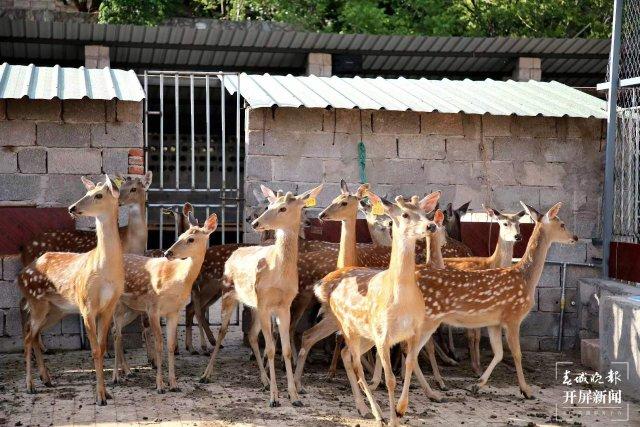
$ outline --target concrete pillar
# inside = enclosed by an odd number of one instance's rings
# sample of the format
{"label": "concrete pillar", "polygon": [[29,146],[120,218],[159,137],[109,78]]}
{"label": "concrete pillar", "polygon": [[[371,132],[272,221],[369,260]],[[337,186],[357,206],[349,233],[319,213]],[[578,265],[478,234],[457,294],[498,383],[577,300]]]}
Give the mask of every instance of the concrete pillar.
{"label": "concrete pillar", "polygon": [[307,66],[306,75],[314,75],[320,77],[330,77],[332,74],[332,55],[325,53],[319,53],[313,52],[308,54],[307,61]]}
{"label": "concrete pillar", "polygon": [[513,73],[513,79],[517,81],[528,81],[530,80],[541,81],[541,58],[523,57],[519,57],[517,61],[516,66]]}
{"label": "concrete pillar", "polygon": [[93,68],[91,69],[110,67],[109,46],[93,45],[84,45],[85,59],[85,68]]}

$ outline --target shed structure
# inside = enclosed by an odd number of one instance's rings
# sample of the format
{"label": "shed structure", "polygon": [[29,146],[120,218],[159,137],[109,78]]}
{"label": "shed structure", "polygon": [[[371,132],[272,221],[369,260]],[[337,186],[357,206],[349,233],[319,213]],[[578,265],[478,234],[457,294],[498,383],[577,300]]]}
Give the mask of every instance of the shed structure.
{"label": "shed structure", "polygon": [[[472,81],[388,79],[298,77],[244,74],[224,80],[229,93],[239,90],[247,105],[245,120],[245,194],[250,194],[261,182],[277,189],[303,191],[322,182],[326,183],[317,205],[326,206],[339,192],[339,183],[342,178],[355,187],[360,180],[358,145],[362,141],[366,149],[365,169],[366,179],[379,194],[411,196],[439,189],[443,191],[443,201],[458,206],[470,200],[472,211],[482,212],[482,204],[507,212],[520,211],[519,200],[544,209],[559,201],[564,202],[560,216],[581,239],[577,246],[552,246],[536,297],[534,311],[523,323],[523,347],[532,350],[553,350],[558,346],[562,268],[566,269],[567,309],[563,331],[564,349],[577,344],[580,328],[575,306],[577,278],[598,276],[598,269],[585,266],[568,266],[561,263],[589,264],[600,255],[600,248],[592,243],[599,238],[606,102],[556,82]],[[492,249],[489,242],[495,242],[497,227],[467,225],[462,230],[469,241],[483,237],[486,255]],[[255,241],[256,237],[247,227],[244,241]],[[516,256],[520,256],[525,248],[524,244],[516,246]],[[255,203],[247,197],[247,204]]]}

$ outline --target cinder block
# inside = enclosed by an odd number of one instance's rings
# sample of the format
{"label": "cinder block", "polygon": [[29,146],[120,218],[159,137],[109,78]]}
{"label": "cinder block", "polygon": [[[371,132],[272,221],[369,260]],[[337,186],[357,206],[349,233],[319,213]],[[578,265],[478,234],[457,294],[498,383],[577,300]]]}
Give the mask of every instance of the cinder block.
{"label": "cinder block", "polygon": [[543,271],[538,284],[538,287],[542,288],[555,287],[560,287],[560,266],[556,264],[545,264]]}
{"label": "cinder block", "polygon": [[33,202],[37,200],[41,193],[41,186],[42,176],[38,175],[14,174],[0,174],[0,200],[5,201],[16,201]]}
{"label": "cinder block", "polygon": [[462,114],[463,128],[463,133],[465,138],[473,140],[478,140],[482,138],[482,124],[481,120],[482,116],[474,114],[472,115]]}
{"label": "cinder block", "polygon": [[272,156],[261,156],[251,155],[246,157],[245,162],[245,175],[248,180],[266,181],[270,181],[273,179],[272,160]]}
{"label": "cinder block", "polygon": [[398,157],[399,145],[399,138],[397,138],[393,135],[381,134],[371,134],[364,138],[364,142],[366,150],[366,159],[392,159]]}
{"label": "cinder block", "polygon": [[61,121],[61,101],[56,99],[48,100],[14,99],[7,99],[7,117],[11,120],[31,120],[54,121]]}
{"label": "cinder block", "polygon": [[426,160],[440,160],[445,159],[446,155],[445,138],[441,136],[433,135],[401,135],[398,137],[399,145],[399,157]]}
{"label": "cinder block", "polygon": [[0,336],[0,353],[14,353],[22,351],[23,346],[22,335],[18,336]]}
{"label": "cinder block", "polygon": [[126,122],[141,123],[143,113],[142,102],[118,101],[116,103],[116,118],[118,122]]}
{"label": "cinder block", "polygon": [[22,296],[18,288],[12,279],[10,280],[4,280],[0,281],[0,308],[6,309],[19,307],[19,303]]}
{"label": "cinder block", "polygon": [[37,137],[38,145],[49,147],[88,147],[90,144],[90,124],[60,123],[38,123],[37,128]]}
{"label": "cinder block", "polygon": [[541,117],[537,116],[533,117],[521,116],[515,116],[512,123],[512,131],[515,136],[536,137],[541,137],[545,138],[550,137],[556,137],[557,135],[556,118],[552,117]]}
{"label": "cinder block", "polygon": [[81,345],[80,334],[57,334],[55,335],[43,335],[43,342],[46,347],[52,350],[79,350]]}
{"label": "cinder block", "polygon": [[524,351],[539,351],[540,349],[539,343],[540,339],[539,337],[533,336],[520,336],[520,340],[521,350]]}
{"label": "cinder block", "polygon": [[6,120],[6,100],[2,99],[1,101],[0,99],[0,120]]}
{"label": "cinder block", "polygon": [[52,148],[48,150],[48,171],[53,174],[58,173],[81,174],[100,174],[102,171],[102,161],[101,150],[97,149],[90,149],[86,148],[81,150],[70,148]]}
{"label": "cinder block", "polygon": [[571,245],[555,243],[551,246],[546,259],[550,261],[567,262],[586,262],[586,249],[587,243],[580,242]]}
{"label": "cinder block", "polygon": [[11,336],[22,336],[22,328],[21,317],[19,308],[16,307],[5,310],[5,331],[6,335]]}
{"label": "cinder block", "polygon": [[472,177],[472,168],[471,163],[463,161],[424,161],[424,182],[435,184],[462,184],[469,185],[474,184]]}
{"label": "cinder block", "polygon": [[[357,160],[353,159],[326,159],[322,161],[324,170],[324,180],[336,182],[343,178],[346,182],[359,182],[359,166]],[[330,192],[328,188],[324,188],[323,193],[331,194],[329,201],[336,197],[339,193],[339,189],[336,188],[337,191]]]}
{"label": "cinder block", "polygon": [[521,328],[521,335],[526,336],[557,336],[559,320],[559,314],[555,313],[532,312],[523,320]]}
{"label": "cinder block", "polygon": [[493,137],[493,160],[516,160],[524,162],[531,161],[541,161],[542,159],[543,147],[541,147],[539,139],[523,137]]}
{"label": "cinder block", "polygon": [[582,339],[580,342],[580,350],[581,364],[586,367],[593,369],[595,371],[600,371],[600,344],[599,339]]}
{"label": "cinder block", "polygon": [[280,131],[297,132],[318,132],[323,130],[323,116],[324,110],[315,108],[276,108],[275,110],[267,109],[264,115],[265,119],[265,130],[269,130],[276,129]]}
{"label": "cinder block", "polygon": [[[3,310],[0,310],[0,336],[6,335],[5,334],[5,314]],[[1,349],[0,351],[1,353]]]}
{"label": "cinder block", "polygon": [[422,134],[435,135],[464,135],[463,120],[463,114],[450,114],[433,112],[435,113],[420,113],[421,127],[420,131]]}
{"label": "cinder block", "polygon": [[45,148],[37,147],[22,148],[18,153],[18,166],[21,173],[46,173],[47,159],[47,152]]}
{"label": "cinder block", "polygon": [[491,136],[497,136],[502,137],[511,136],[511,130],[512,116],[502,116],[487,114],[482,116],[482,131],[484,137]]}
{"label": "cinder block", "polygon": [[[561,310],[560,304],[561,296],[561,288],[539,288],[539,310],[545,312],[560,312]],[[577,312],[577,292],[575,288],[573,289],[565,289],[565,312],[572,313]]]}
{"label": "cinder block", "polygon": [[108,123],[106,124],[91,124],[91,147],[143,147],[143,129],[141,123]]}
{"label": "cinder block", "polygon": [[3,266],[2,271],[3,272],[2,279],[6,281],[13,281],[17,276],[17,275],[22,268],[23,267],[19,253],[12,255],[6,255],[2,256],[2,262]]}
{"label": "cinder block", "polygon": [[13,173],[17,172],[17,155],[14,149],[10,147],[5,147],[7,148],[0,149],[0,173]]}
{"label": "cinder block", "polygon": [[[45,203],[49,206],[67,206],[79,200],[86,192],[86,190],[80,179],[80,175],[58,174],[48,174],[48,185],[44,195],[45,197]],[[101,178],[100,177],[94,176],[90,176],[89,178],[95,181]]]}
{"label": "cinder block", "polygon": [[[540,339],[540,351],[557,351],[557,347],[558,341],[557,337],[549,337]],[[568,351],[575,350],[577,346],[578,340],[577,336],[568,336],[564,335],[562,342],[563,342],[562,349],[564,351]]]}
{"label": "cinder block", "polygon": [[112,148],[106,149],[106,148],[102,150],[102,169],[104,173],[113,174],[119,173],[124,174],[128,173],[129,159],[129,149],[116,149]]}
{"label": "cinder block", "polygon": [[349,133],[358,136],[372,133],[371,125],[372,121],[372,110],[345,109],[334,109],[330,110],[323,110],[323,117],[322,132],[334,133],[334,128],[336,133]]}
{"label": "cinder block", "polygon": [[16,120],[18,121],[0,121],[0,146],[21,146],[36,145],[36,122]]}
{"label": "cinder block", "polygon": [[562,185],[567,174],[565,164],[555,163],[543,163],[525,162],[522,164],[521,175],[519,177],[521,184],[531,186],[548,186],[550,187]]}
{"label": "cinder block", "polygon": [[282,157],[274,158],[272,163],[274,179],[280,181],[307,182],[315,182],[319,183],[322,181],[323,173],[322,169],[318,163],[318,159],[308,158],[300,158],[290,157]]}
{"label": "cinder block", "polygon": [[399,134],[420,134],[420,117],[419,113],[408,111],[374,111],[372,116],[373,128],[373,133],[390,134],[394,135]]}
{"label": "cinder block", "polygon": [[580,279],[593,278],[598,278],[601,276],[601,272],[599,268],[592,267],[572,266],[567,266],[566,282],[568,287],[573,288],[577,288]]}
{"label": "cinder block", "polygon": [[475,179],[492,187],[498,185],[502,186],[509,185],[514,185],[518,184],[514,167],[512,162],[506,161],[489,161],[485,162],[479,161],[472,162],[472,174]]}
{"label": "cinder block", "polygon": [[532,206],[539,206],[540,191],[539,188],[523,186],[504,186],[496,185],[491,188],[491,199],[496,207],[498,206],[505,210],[511,210],[516,211],[521,209],[520,200]]}
{"label": "cinder block", "polygon": [[448,137],[446,140],[446,160],[460,160],[471,161],[481,159],[481,141],[477,140],[472,140],[465,137]]}
{"label": "cinder block", "polygon": [[64,100],[62,106],[62,113],[63,121],[67,123],[104,123],[106,119],[106,106],[108,101],[98,100],[81,99],[79,100]]}
{"label": "cinder block", "polygon": [[414,184],[418,183],[423,184],[425,172],[422,162],[418,160],[402,159],[391,159],[379,160],[374,159],[366,161],[366,170],[369,181],[373,184]]}
{"label": "cinder block", "polygon": [[144,168],[143,166],[137,165],[130,165],[128,169],[128,174],[135,175],[142,175],[145,173]]}
{"label": "cinder block", "polygon": [[61,322],[61,329],[62,333],[67,334],[80,334],[80,325],[81,319],[80,315],[74,314],[64,317]]}

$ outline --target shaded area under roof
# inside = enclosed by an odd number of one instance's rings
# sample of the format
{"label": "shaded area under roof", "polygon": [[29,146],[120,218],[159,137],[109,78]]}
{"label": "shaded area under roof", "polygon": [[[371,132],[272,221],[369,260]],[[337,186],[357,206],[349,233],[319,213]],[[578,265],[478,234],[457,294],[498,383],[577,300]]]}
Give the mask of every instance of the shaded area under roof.
{"label": "shaded area under roof", "polygon": [[491,78],[500,80],[510,77],[518,56],[533,56],[542,58],[543,79],[559,81],[574,86],[592,86],[604,80],[609,52],[609,40],[580,39],[431,37],[317,33],[300,31],[285,31],[276,27],[219,25],[204,29],[181,26],[166,26],[150,27],[127,25],[108,25],[70,22],[47,22],[0,18],[0,57],[15,63],[22,61],[80,66],[84,61],[83,45],[98,44],[110,46],[112,66],[124,68],[153,68],[166,69],[221,70],[302,74],[308,52],[323,52],[357,57],[362,65],[355,74],[369,76],[423,76],[431,78]]}
{"label": "shaded area under roof", "polygon": [[145,97],[143,89],[135,73],[131,70],[127,71],[107,68],[102,69],[66,68],[57,66],[49,67],[14,65],[5,64],[0,65],[0,99],[19,99],[23,98],[49,100],[55,98],[63,100],[88,98],[98,100],[108,100],[117,99],[123,101],[142,101]]}
{"label": "shaded area under roof", "polygon": [[461,80],[436,80],[399,78],[395,79],[375,78],[305,77],[262,75],[248,75],[243,73],[239,76],[225,76],[224,83],[227,90],[234,95],[239,87],[240,93],[250,106],[254,108],[278,106],[287,107],[366,109],[380,110],[455,113],[530,116],[567,117],[587,118],[592,117],[606,119],[606,102],[590,95],[557,82],[536,82],[496,81],[489,79],[483,81]]}

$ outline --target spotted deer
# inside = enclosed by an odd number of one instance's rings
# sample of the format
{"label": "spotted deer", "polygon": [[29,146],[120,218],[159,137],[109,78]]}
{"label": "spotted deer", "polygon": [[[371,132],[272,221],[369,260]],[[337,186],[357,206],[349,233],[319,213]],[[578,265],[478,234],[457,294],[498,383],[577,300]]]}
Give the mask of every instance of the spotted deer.
{"label": "spotted deer", "polygon": [[124,258],[125,280],[124,290],[114,316],[114,332],[115,364],[113,374],[114,383],[119,381],[120,368],[127,374],[131,371],[125,360],[122,348],[121,329],[142,313],[146,313],[154,336],[156,375],[156,389],[160,394],[165,392],[162,370],[163,344],[160,318],[165,316],[168,355],[169,391],[179,391],[175,373],[175,355],[176,335],[179,313],[187,304],[191,293],[191,287],[200,271],[204,258],[209,235],[217,228],[217,216],[213,214],[209,216],[201,228],[190,209],[184,209],[185,214],[189,219],[189,227],[165,253],[164,258],[151,258],[127,253]]}
{"label": "spotted deer", "polygon": [[365,198],[359,201],[359,210],[364,214],[371,239],[374,245],[391,248],[391,231],[392,221],[385,215],[374,215],[372,211],[372,207]]}
{"label": "spotted deer", "polygon": [[[492,254],[487,257],[445,258],[444,262],[447,268],[453,268],[463,270],[483,270],[511,266],[513,257],[514,246],[516,242],[521,241],[522,237],[520,233],[520,220],[525,214],[524,210],[514,214],[504,214],[495,209],[489,208],[484,208],[489,217],[497,222],[499,226],[499,237],[495,248]],[[480,356],[481,329],[468,329],[467,334],[472,368],[479,376],[482,372]]]}
{"label": "spotted deer", "polygon": [[[383,271],[358,267],[349,267],[337,270],[324,278],[315,288],[316,297],[328,308],[336,319],[347,345],[342,351],[342,358],[352,389],[359,414],[364,415],[368,412],[359,389],[364,391],[376,420],[382,421],[380,409],[375,401],[364,376],[361,360],[361,355],[375,345],[378,355],[381,359],[384,370],[390,408],[390,425],[398,425],[398,415],[403,415],[407,408],[409,387],[412,373],[416,374],[425,391],[434,397],[438,397],[425,380],[417,363],[418,353],[427,340],[429,331],[424,328],[424,303],[415,277],[415,241],[425,237],[428,231],[435,231],[435,225],[426,215],[435,208],[441,192],[432,193],[420,201],[416,195],[409,202],[398,196],[395,203],[382,200],[372,192],[367,191],[367,195],[376,203],[381,203],[385,212],[393,221],[391,259],[388,269]],[[407,352],[402,393],[397,405],[395,401],[395,376],[392,370],[390,356],[390,346],[405,341]]]}
{"label": "spotted deer", "polygon": [[[231,255],[225,264],[224,277],[225,283],[232,289],[224,295],[222,303],[222,323],[216,344],[207,367],[201,379],[204,382],[209,381],[213,373],[216,357],[227,330],[231,314],[237,303],[241,302],[252,309],[257,316],[252,323],[249,341],[259,367],[261,379],[264,385],[270,387],[270,407],[279,406],[277,382],[275,375],[275,348],[272,335],[271,316],[276,315],[287,376],[287,385],[289,396],[294,406],[302,406],[293,378],[289,329],[291,304],[298,291],[298,236],[300,224],[301,212],[305,205],[315,203],[315,199],[322,189],[322,184],[315,188],[296,196],[289,192],[272,202],[264,213],[251,224],[256,231],[276,230],[275,243],[271,245],[240,248]],[[263,333],[269,368],[268,379],[262,361],[257,339],[260,329]]]}
{"label": "spotted deer", "polygon": [[475,271],[471,270],[433,269],[420,265],[415,273],[424,297],[426,320],[430,330],[443,323],[466,328],[474,328],[487,327],[494,356],[473,390],[479,390],[485,386],[495,366],[501,361],[503,354],[501,334],[505,330],[508,344],[514,359],[520,391],[527,398],[532,398],[532,392],[523,375],[519,337],[521,323],[534,305],[535,290],[543,270],[548,250],[552,243],[576,244],[578,238],[567,230],[566,226],[557,216],[562,203],[557,203],[543,215],[531,207],[521,202],[525,211],[533,220],[535,225],[524,255],[517,263],[509,267]]}
{"label": "spotted deer", "polygon": [[48,252],[35,259],[20,272],[16,280],[25,302],[28,324],[25,329],[24,350],[26,365],[26,388],[29,393],[35,393],[31,372],[31,351],[35,356],[42,381],[47,386],[51,386],[51,380],[37,339],[41,332],[59,321],[67,315],[78,312],[82,315],[90,344],[96,373],[96,392],[98,405],[105,405],[109,396],[104,385],[103,360],[113,313],[124,288],[124,275],[122,245],[118,233],[118,206],[119,190],[106,175],[105,182],[95,184],[82,176],[82,180],[87,190],[86,194],[68,209],[70,214],[75,217],[82,216],[95,217],[97,246],[86,253]]}

